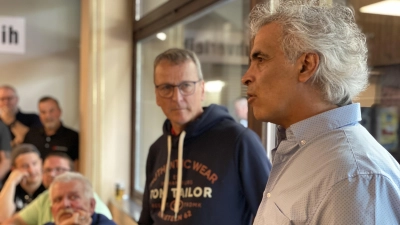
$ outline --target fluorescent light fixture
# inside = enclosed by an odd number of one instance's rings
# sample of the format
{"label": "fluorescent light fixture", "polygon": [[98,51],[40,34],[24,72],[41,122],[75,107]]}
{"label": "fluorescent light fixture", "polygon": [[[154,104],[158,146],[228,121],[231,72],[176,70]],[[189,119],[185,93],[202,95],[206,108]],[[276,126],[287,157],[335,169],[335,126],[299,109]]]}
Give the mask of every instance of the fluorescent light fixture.
{"label": "fluorescent light fixture", "polygon": [[157,32],[156,37],[162,41],[166,40],[167,36],[165,33],[161,32],[159,33],[158,34]]}
{"label": "fluorescent light fixture", "polygon": [[220,80],[215,80],[217,81],[209,81],[205,83],[205,91],[208,92],[220,92],[225,84],[224,82]]}
{"label": "fluorescent light fixture", "polygon": [[361,7],[360,10],[360,12],[365,13],[376,14],[394,16],[400,16],[400,0],[385,0],[376,3]]}

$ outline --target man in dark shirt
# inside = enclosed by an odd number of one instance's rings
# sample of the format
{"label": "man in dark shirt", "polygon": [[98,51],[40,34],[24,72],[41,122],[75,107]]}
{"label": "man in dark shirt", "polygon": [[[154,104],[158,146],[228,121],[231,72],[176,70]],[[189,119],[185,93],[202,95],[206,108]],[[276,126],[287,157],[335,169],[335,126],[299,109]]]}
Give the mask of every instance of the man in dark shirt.
{"label": "man in dark shirt", "polygon": [[11,136],[12,141],[11,145],[13,147],[23,142],[25,135],[31,127],[41,127],[41,124],[39,118],[36,114],[26,114],[21,112],[18,108],[18,103],[19,99],[16,90],[12,86],[6,85],[2,85],[4,86],[0,86],[0,119],[4,124],[8,126]]}
{"label": "man in dark shirt", "polygon": [[55,98],[46,96],[40,99],[38,104],[39,112],[39,116],[43,126],[42,128],[33,128],[29,130],[25,137],[24,143],[30,143],[36,146],[39,150],[43,160],[49,152],[56,151],[63,152],[67,154],[74,162],[74,169],[77,170],[78,169],[79,147],[79,137],[78,133],[64,126],[63,125],[60,118],[61,116],[61,109],[58,102]]}
{"label": "man in dark shirt", "polygon": [[7,127],[4,123],[0,121],[0,191],[1,189],[6,176],[10,169],[11,165],[10,156],[11,149],[10,142],[11,144],[11,139],[9,131]]}
{"label": "man in dark shirt", "polygon": [[31,144],[20,144],[12,150],[11,160],[12,158],[12,172],[6,181],[2,190],[0,193],[0,223],[9,218],[16,212],[17,212],[23,208],[45,190],[45,188],[42,184],[42,163],[39,152],[35,146]]}

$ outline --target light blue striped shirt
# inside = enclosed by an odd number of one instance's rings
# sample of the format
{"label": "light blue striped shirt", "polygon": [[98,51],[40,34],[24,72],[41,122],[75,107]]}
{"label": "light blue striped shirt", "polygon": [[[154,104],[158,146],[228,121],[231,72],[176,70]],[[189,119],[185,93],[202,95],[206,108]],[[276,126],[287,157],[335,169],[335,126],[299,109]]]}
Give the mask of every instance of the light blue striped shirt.
{"label": "light blue striped shirt", "polygon": [[272,155],[273,167],[254,224],[258,225],[299,224],[313,224],[317,225],[336,224],[377,224],[381,225],[390,224],[400,224],[400,166],[392,156],[357,122],[361,120],[360,104],[352,104],[328,111],[291,125],[285,132],[280,132],[282,140],[277,149],[273,150]]}

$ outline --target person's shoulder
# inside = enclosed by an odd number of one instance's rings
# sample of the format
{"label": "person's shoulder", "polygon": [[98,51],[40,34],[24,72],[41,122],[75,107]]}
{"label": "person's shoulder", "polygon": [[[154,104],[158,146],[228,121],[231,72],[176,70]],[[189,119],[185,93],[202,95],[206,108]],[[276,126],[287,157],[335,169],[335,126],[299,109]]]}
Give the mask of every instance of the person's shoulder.
{"label": "person's shoulder", "polygon": [[39,116],[37,114],[33,113],[24,113],[20,111],[17,113],[17,117],[19,117],[27,119],[39,119]]}
{"label": "person's shoulder", "polygon": [[167,136],[168,135],[162,135],[156,139],[151,145],[150,147],[150,151],[154,151],[158,149],[161,146],[166,146]]}
{"label": "person's shoulder", "polygon": [[94,213],[92,217],[92,224],[95,225],[116,225],[116,223],[112,220],[108,219],[105,215],[97,213]]}
{"label": "person's shoulder", "polygon": [[40,119],[38,115],[34,113],[22,113],[21,111],[17,111],[19,112],[16,115],[16,119],[26,126],[31,127],[41,127],[42,125],[40,121]]}
{"label": "person's shoulder", "polygon": [[71,138],[75,140],[75,139],[79,139],[79,133],[71,128],[64,126],[61,122],[61,126],[58,129],[55,135],[59,137],[62,137],[71,139]]}

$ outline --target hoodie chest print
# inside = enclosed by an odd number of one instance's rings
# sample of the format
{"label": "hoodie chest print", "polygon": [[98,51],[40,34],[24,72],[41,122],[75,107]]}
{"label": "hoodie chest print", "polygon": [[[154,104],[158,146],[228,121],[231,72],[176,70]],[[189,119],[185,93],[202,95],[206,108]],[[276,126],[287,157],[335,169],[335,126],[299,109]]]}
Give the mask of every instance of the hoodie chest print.
{"label": "hoodie chest print", "polygon": [[[188,171],[194,171],[205,177],[205,178],[213,184],[218,180],[218,175],[215,173],[207,166],[199,162],[192,160],[188,159],[184,159],[182,165],[183,169],[187,170]],[[166,173],[166,169],[167,165],[165,163],[164,165],[157,169],[149,186],[153,186],[154,183],[161,177]],[[170,170],[176,170],[177,168],[178,159],[171,161],[170,166]],[[176,179],[176,175],[173,175],[173,180],[177,180]],[[173,185],[171,181],[169,185]],[[184,183],[181,184],[185,185]],[[186,183],[189,184],[190,186],[190,183]]]}
{"label": "hoodie chest print", "polygon": [[[150,198],[152,201],[151,208],[160,212],[156,215],[163,220],[170,221],[178,221],[190,218],[197,211],[196,209],[202,208],[202,202],[206,199],[212,199],[212,186],[218,179],[218,175],[211,170],[207,165],[191,159],[183,159],[183,142],[186,134],[184,130],[180,135],[178,147],[178,158],[171,161],[171,136],[168,136],[168,149],[167,163],[156,169],[156,170],[150,184]],[[171,199],[167,203],[167,198]],[[202,176],[195,175],[197,174]]]}

